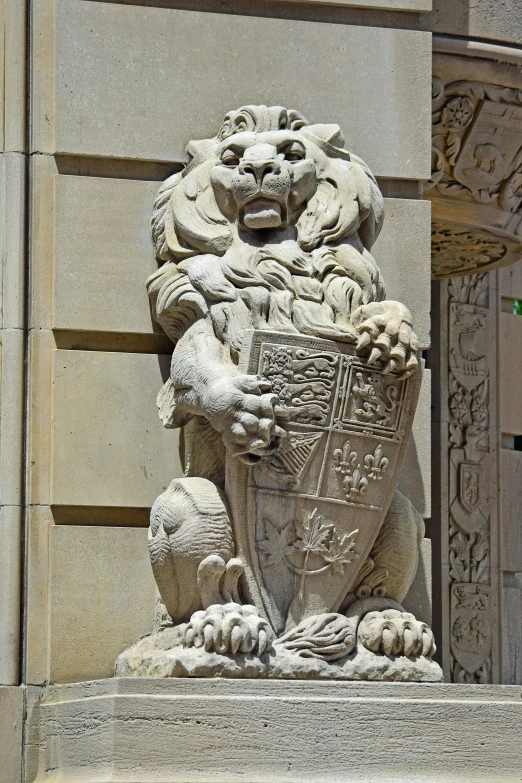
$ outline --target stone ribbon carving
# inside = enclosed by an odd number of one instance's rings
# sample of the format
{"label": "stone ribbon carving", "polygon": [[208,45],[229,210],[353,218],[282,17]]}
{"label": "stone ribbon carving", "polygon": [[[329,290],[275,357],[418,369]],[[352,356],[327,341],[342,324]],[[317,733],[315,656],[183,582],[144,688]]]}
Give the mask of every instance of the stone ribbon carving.
{"label": "stone ribbon carving", "polygon": [[472,81],[455,81],[445,84],[436,76],[433,82],[432,175],[424,189],[433,203],[433,276],[440,279],[487,270],[512,263],[520,258],[522,241],[522,90]]}
{"label": "stone ribbon carving", "polygon": [[215,138],[190,142],[188,166],[162,184],[153,210],[152,233],[160,268],[147,282],[154,315],[175,344],[170,376],[158,396],[159,413],[166,427],[183,427],[182,450],[186,477],[174,480],[152,507],[149,540],[151,561],[163,605],[163,626],[119,657],[116,673],[152,676],[238,676],[440,680],[441,670],[430,658],[435,648],[431,630],[400,606],[415,574],[424,523],[407,499],[395,491],[415,409],[421,375],[411,317],[402,303],[386,300],[384,282],[370,251],[383,223],[383,198],[366,163],[347,151],[337,125],[311,125],[296,111],[280,107],[246,106],[228,113]]}

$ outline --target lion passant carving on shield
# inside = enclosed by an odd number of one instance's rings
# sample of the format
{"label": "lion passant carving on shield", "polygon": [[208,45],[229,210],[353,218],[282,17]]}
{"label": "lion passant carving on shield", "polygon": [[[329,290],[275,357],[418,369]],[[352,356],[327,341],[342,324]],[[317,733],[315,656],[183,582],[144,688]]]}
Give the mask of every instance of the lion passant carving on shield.
{"label": "lion passant carving on shield", "polygon": [[189,164],[162,184],[154,206],[152,234],[160,269],[146,282],[154,316],[175,344],[170,376],[158,396],[159,413],[166,428],[180,428],[185,478],[175,479],[152,507],[149,540],[151,562],[164,609],[162,627],[119,657],[116,672],[160,676],[279,676],[440,680],[440,668],[430,660],[435,647],[431,630],[400,606],[415,576],[423,520],[396,486],[416,404],[421,376],[417,342],[408,308],[386,298],[384,282],[370,251],[383,223],[383,197],[365,162],[346,150],[338,125],[310,125],[296,110],[252,105],[228,113],[215,138],[189,143]]}

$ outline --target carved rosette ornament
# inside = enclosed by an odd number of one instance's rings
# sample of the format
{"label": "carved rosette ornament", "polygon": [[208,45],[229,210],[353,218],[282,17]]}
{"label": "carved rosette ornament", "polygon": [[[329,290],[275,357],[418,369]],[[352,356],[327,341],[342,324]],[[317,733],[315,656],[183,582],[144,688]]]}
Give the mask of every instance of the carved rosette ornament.
{"label": "carved rosette ornament", "polygon": [[164,426],[181,429],[185,478],[174,479],[152,508],[148,548],[163,607],[162,627],[119,656],[116,674],[148,676],[316,677],[346,679],[441,680],[441,669],[430,659],[435,648],[432,631],[400,606],[414,578],[424,521],[396,487],[410,432],[421,380],[417,341],[407,308],[386,298],[383,279],[370,251],[383,223],[383,199],[367,164],[346,150],[337,125],[311,125],[296,111],[280,107],[246,106],[228,113],[215,138],[189,143],[190,163],[161,186],[154,208],[152,233],[160,268],[147,282],[154,315],[175,344],[170,375],[157,399]]}
{"label": "carved rosette ornament", "polygon": [[513,263],[522,256],[522,90],[474,81],[455,81],[445,84],[435,75],[433,83],[432,177],[424,187],[427,197],[432,201],[433,229],[432,255],[433,259],[433,277],[440,279],[489,270]]}

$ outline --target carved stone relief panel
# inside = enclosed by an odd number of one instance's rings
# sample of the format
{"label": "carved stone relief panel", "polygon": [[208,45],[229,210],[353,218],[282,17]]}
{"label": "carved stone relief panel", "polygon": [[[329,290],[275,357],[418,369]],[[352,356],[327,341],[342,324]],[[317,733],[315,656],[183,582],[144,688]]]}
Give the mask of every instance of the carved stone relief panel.
{"label": "carved stone relief panel", "polygon": [[432,202],[433,213],[433,276],[440,279],[495,268],[512,263],[520,257],[522,243],[522,90],[476,81],[457,80],[445,83],[435,74],[433,83],[432,176],[423,189]]}
{"label": "carved stone relief panel", "polygon": [[444,589],[446,649],[449,653],[448,670],[453,682],[480,683],[495,682],[498,674],[498,571],[494,566],[497,560],[498,467],[496,397],[496,290],[494,286],[495,273],[483,273],[455,278],[441,286],[442,312],[447,318],[447,344],[443,343],[445,366],[442,375],[444,394],[447,406],[447,422],[441,424],[447,446],[447,486],[442,492],[443,520],[442,558],[448,565],[448,583]]}
{"label": "carved stone relief panel", "polygon": [[146,283],[155,317],[175,344],[169,377],[158,396],[159,415],[167,428],[183,428],[184,479],[175,479],[152,507],[149,540],[150,559],[162,601],[162,627],[119,656],[118,675],[264,677],[438,681],[443,673],[431,657],[435,649],[432,631],[400,606],[414,578],[424,526],[420,515],[396,487],[410,433],[422,376],[418,344],[409,310],[399,302],[387,300],[381,272],[370,251],[383,222],[383,200],[375,178],[362,160],[347,150],[338,125],[312,125],[297,111],[278,106],[248,105],[227,114],[215,137],[188,143],[189,164],[160,187],[151,221],[159,268]]}

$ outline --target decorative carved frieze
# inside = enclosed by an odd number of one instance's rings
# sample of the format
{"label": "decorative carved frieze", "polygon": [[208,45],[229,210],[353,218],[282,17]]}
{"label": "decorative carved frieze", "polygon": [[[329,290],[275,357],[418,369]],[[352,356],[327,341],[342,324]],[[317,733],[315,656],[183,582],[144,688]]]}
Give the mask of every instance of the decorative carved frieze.
{"label": "decorative carved frieze", "polygon": [[440,279],[492,269],[512,263],[520,258],[522,246],[522,90],[474,81],[461,80],[445,83],[436,75],[433,82],[432,177],[424,188],[433,205],[433,276]]}
{"label": "decorative carved frieze", "polygon": [[448,448],[447,540],[443,546],[449,566],[446,631],[449,641],[451,679],[456,682],[483,683],[492,682],[492,648],[496,622],[493,616],[492,599],[495,589],[490,553],[496,530],[496,484],[497,480],[495,415],[491,393],[492,384],[496,383],[494,345],[491,355],[492,335],[495,331],[496,302],[490,300],[489,274],[484,273],[456,278],[444,285],[443,294],[446,298],[448,322],[447,364]]}
{"label": "decorative carved frieze", "polygon": [[432,273],[435,278],[443,278],[472,273],[490,267],[505,256],[507,252],[507,247],[502,241],[486,231],[470,228],[459,228],[434,221],[432,225]]}

